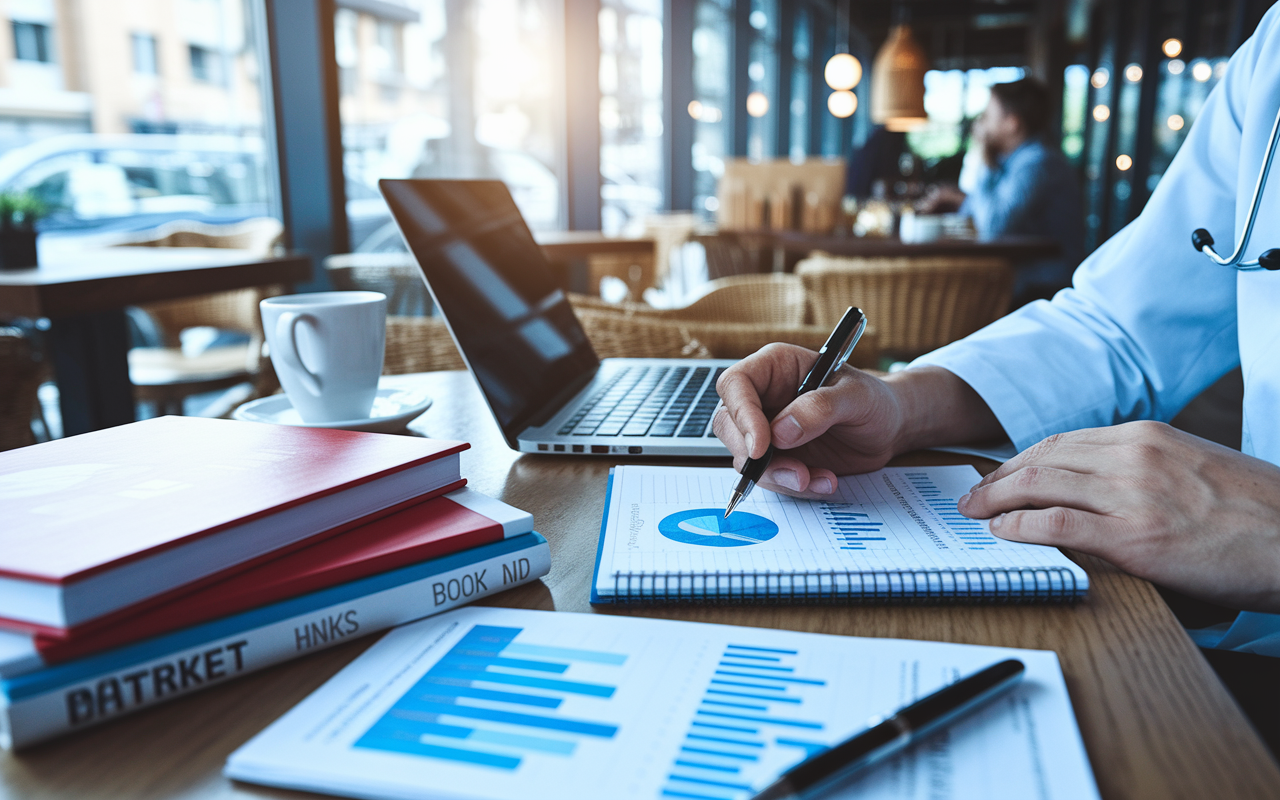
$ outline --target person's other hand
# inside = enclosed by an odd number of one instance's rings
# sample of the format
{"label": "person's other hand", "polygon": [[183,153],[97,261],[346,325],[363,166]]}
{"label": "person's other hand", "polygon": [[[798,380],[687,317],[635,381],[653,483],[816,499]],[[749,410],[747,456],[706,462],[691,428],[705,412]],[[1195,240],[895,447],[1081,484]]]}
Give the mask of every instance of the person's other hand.
{"label": "person's other hand", "polygon": [[991,532],[1005,539],[1070,548],[1101,557],[1134,575],[1229,608],[1280,613],[1280,467],[1155,422],[1136,422],[1105,428],[1089,429],[1052,436],[1015,457],[982,480],[959,503],[959,512],[973,518],[991,518]]}
{"label": "person's other hand", "polygon": [[904,416],[896,395],[884,381],[853,368],[843,367],[830,384],[797,398],[794,394],[818,356],[812,350],[792,345],[772,344],[724,371],[716,386],[722,402],[713,419],[713,430],[732,453],[735,467],[740,472],[747,457],[761,458],[771,442],[778,449],[758,486],[799,497],[821,497],[835,492],[836,476],[879,469],[894,455]]}

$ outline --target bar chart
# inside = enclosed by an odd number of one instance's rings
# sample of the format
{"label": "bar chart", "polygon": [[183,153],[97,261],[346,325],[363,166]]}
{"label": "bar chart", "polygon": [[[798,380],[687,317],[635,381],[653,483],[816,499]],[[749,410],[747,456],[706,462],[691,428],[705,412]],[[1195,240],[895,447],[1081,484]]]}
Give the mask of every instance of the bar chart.
{"label": "bar chart", "polygon": [[958,497],[947,497],[925,472],[903,472],[904,475],[924,501],[960,541],[965,549],[974,550],[984,550],[1000,544],[981,522],[964,516],[957,511]]}
{"label": "bar chart", "polygon": [[753,766],[769,759],[776,749],[788,750],[787,760],[794,763],[828,746],[811,738],[824,729],[824,724],[808,717],[822,713],[816,708],[807,714],[806,695],[826,687],[826,681],[799,675],[794,664],[800,652],[796,650],[729,643],[725,647],[702,697],[662,789],[661,796],[686,800],[741,800],[763,778]]}
{"label": "bar chart", "polygon": [[617,686],[562,678],[575,662],[618,667],[628,658],[621,654],[516,642],[522,628],[475,625],[353,744],[358,748],[386,751],[509,771],[517,769],[525,759],[533,757],[567,758],[573,756],[581,738],[614,739],[619,729],[615,723],[567,717],[556,712],[570,695],[609,700]]}
{"label": "bar chart", "polygon": [[820,514],[825,524],[838,541],[837,547],[842,550],[866,550],[869,542],[886,542],[884,534],[885,522],[873,519],[868,513],[853,510],[854,506],[850,504],[825,503],[820,504]]}

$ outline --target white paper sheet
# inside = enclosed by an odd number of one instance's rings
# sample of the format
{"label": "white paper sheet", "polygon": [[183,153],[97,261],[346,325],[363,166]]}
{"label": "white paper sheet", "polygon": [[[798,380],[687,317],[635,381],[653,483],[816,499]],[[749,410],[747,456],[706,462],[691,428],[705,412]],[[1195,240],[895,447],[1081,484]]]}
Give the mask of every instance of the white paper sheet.
{"label": "white paper sheet", "polygon": [[874,768],[835,795],[860,800],[1039,800],[1096,798],[1097,793],[1055,653],[917,641],[855,638],[649,619],[471,607],[397,629],[228,759],[226,775],[246,781],[366,798],[581,800],[683,798],[687,800],[741,800],[816,749],[833,745],[861,729],[872,715],[883,715],[1000,660],[1019,657],[1028,668],[1023,682],[1011,692],[903,754]]}

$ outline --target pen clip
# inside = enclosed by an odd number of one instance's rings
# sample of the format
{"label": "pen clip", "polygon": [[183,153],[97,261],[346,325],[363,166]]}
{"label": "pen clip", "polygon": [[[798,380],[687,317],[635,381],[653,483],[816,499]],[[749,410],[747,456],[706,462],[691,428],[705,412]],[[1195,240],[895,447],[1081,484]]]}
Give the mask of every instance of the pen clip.
{"label": "pen clip", "polygon": [[847,343],[840,352],[831,370],[831,374],[833,374],[846,365],[854,349],[864,332],[867,326],[867,319],[864,313]]}

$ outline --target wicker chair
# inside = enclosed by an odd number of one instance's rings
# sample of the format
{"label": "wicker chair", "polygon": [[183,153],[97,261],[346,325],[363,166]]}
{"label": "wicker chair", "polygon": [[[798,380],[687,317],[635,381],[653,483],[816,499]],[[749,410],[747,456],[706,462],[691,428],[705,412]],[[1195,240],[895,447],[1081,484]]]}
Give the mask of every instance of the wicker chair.
{"label": "wicker chair", "polygon": [[466,367],[452,339],[443,319],[439,317],[387,316],[387,323],[383,375],[390,375],[447,370],[460,370]]}
{"label": "wicker chair", "polygon": [[394,316],[422,316],[428,314],[432,306],[421,272],[412,254],[405,252],[386,253],[358,253],[334,255],[324,259],[324,267],[333,287],[338,290],[365,290],[381,292],[387,296],[388,314]]}
{"label": "wicker chair", "polygon": [[770,324],[777,326],[796,326],[804,324],[807,314],[807,295],[800,279],[790,274],[734,275],[711,281],[703,295],[682,308],[661,311],[663,317],[692,321]]}
{"label": "wicker chair", "polygon": [[715,279],[740,275],[757,274],[768,272],[771,266],[772,253],[750,242],[748,237],[729,231],[720,231],[714,234],[694,235],[692,239],[702,245],[705,251],[708,278]]}
{"label": "wicker chair", "polygon": [[604,310],[577,309],[576,313],[597,355],[601,358],[629,357],[634,358],[710,358],[712,353],[692,335],[684,323],[641,315],[631,315]]}
{"label": "wicker chair", "polygon": [[833,257],[818,253],[799,263],[796,270],[808,292],[814,325],[832,327],[849,305],[860,306],[879,332],[881,349],[896,357],[913,357],[962,338],[1009,312],[1014,274],[1012,267],[1003,259],[942,257],[862,259]]}
{"label": "wicker chair", "polygon": [[[265,286],[154,303],[140,306],[160,331],[162,341],[153,346],[132,348],[129,354],[130,376],[137,400],[154,404],[160,413],[182,414],[185,397],[248,383],[254,384],[248,399],[269,394],[277,388],[274,372],[262,354],[263,334],[258,306],[261,299],[283,293],[283,287]],[[279,247],[284,230],[279,220],[264,217],[227,225],[212,225],[179,219],[117,243],[121,246],[233,248],[267,257]],[[195,356],[184,355],[179,344],[182,330],[204,326],[242,333],[249,337],[249,344],[210,348]],[[230,406],[214,410],[214,415],[225,415]]]}
{"label": "wicker chair", "polygon": [[[130,379],[134,386],[135,399],[154,404],[160,413],[182,414],[184,399],[189,396],[232,387],[244,383],[254,384],[250,399],[272,393],[277,387],[274,371],[262,353],[264,337],[258,303],[263,298],[283,293],[282,287],[270,286],[237,290],[152,304],[144,307],[163,335],[162,347],[133,347],[129,352]],[[212,347],[196,355],[185,355],[181,349],[180,334],[189,327],[207,327],[241,333],[250,337],[247,344]]]}
{"label": "wicker chair", "polygon": [[31,341],[18,328],[0,327],[0,452],[32,444],[36,441],[32,426],[39,404],[37,392],[43,376],[39,356]]}
{"label": "wicker chair", "polygon": [[[797,345],[817,350],[824,344],[831,329],[815,325],[783,324],[772,322],[744,322],[709,319],[685,318],[681,316],[685,309],[662,310],[635,303],[610,304],[593,297],[571,294],[570,301],[577,315],[585,323],[604,327],[606,323],[599,321],[608,316],[635,321],[650,320],[677,332],[689,342],[695,342],[712,358],[743,358],[771,343],[779,342]],[[878,333],[870,326],[849,362],[853,367],[874,368],[879,365]],[[624,330],[624,322],[612,322],[615,329]],[[620,345],[617,350],[629,350],[625,345]]]}

